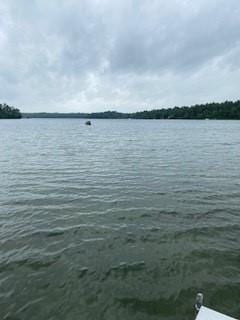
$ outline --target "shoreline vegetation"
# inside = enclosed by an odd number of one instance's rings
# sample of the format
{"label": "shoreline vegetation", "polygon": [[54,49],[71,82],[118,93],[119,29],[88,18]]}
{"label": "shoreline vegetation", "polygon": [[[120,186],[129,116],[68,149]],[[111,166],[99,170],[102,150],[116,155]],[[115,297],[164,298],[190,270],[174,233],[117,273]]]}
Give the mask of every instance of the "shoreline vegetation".
{"label": "shoreline vegetation", "polygon": [[22,118],[22,115],[19,109],[15,108],[4,103],[5,104],[0,104],[0,119],[18,119]]}
{"label": "shoreline vegetation", "polygon": [[240,120],[240,100],[235,101],[227,101],[220,103],[213,103],[199,104],[188,107],[187,106],[162,109],[157,109],[141,111],[133,113],[123,113],[114,111],[110,111],[90,113],[49,113],[45,112],[33,113],[21,113],[19,109],[9,106],[6,104],[0,104],[0,119],[10,119],[31,118],[71,118],[94,119],[191,119],[200,120],[204,119],[227,120]]}
{"label": "shoreline vegetation", "polygon": [[72,118],[95,119],[194,119],[198,120],[203,119],[234,120],[240,120],[240,100],[234,102],[230,101],[226,101],[222,103],[215,103],[199,104],[189,107],[185,106],[181,107],[177,107],[165,109],[155,109],[151,110],[132,113],[122,113],[114,111],[109,111],[93,113],[48,113],[44,112],[36,113],[23,113],[23,118]]}

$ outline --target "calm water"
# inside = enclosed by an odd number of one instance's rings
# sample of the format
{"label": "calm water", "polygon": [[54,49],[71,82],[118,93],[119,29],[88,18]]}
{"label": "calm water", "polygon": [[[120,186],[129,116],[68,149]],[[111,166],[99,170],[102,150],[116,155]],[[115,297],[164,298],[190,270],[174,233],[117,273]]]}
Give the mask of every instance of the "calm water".
{"label": "calm water", "polygon": [[193,307],[196,292],[201,291],[205,294],[205,304],[235,317],[240,315],[240,121],[193,121],[93,120],[92,127],[84,126],[84,120],[58,119],[0,120],[0,296],[0,319],[17,320],[116,320],[194,319]]}

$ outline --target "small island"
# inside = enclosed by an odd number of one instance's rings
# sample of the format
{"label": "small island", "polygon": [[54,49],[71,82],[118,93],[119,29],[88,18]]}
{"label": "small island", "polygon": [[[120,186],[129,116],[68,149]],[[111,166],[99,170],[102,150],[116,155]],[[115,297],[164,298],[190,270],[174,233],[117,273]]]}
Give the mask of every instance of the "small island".
{"label": "small island", "polygon": [[4,103],[5,104],[0,104],[0,119],[18,119],[22,118],[22,116],[20,110],[16,108],[10,106]]}

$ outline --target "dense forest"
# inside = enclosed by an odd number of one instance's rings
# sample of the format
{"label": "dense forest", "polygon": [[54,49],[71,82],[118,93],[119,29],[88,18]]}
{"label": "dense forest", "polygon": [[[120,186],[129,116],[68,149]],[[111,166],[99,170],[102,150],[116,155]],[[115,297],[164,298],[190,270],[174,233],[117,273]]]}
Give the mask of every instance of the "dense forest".
{"label": "dense forest", "polygon": [[172,108],[139,112],[135,113],[133,116],[134,118],[157,119],[240,119],[240,101],[232,102],[228,101],[221,103],[211,103],[196,105],[189,107],[184,106],[180,108],[176,107]]}
{"label": "dense forest", "polygon": [[0,119],[20,119],[22,116],[19,109],[9,106],[6,104],[0,104]]}
{"label": "dense forest", "polygon": [[23,114],[23,117],[28,118],[70,118],[105,119],[124,119],[128,118],[135,119],[233,119],[240,120],[240,100],[234,102],[228,101],[221,103],[211,103],[195,105],[190,107],[185,106],[181,107],[177,107],[165,109],[158,109],[133,113],[122,113],[114,111],[110,111],[95,113],[27,113]]}

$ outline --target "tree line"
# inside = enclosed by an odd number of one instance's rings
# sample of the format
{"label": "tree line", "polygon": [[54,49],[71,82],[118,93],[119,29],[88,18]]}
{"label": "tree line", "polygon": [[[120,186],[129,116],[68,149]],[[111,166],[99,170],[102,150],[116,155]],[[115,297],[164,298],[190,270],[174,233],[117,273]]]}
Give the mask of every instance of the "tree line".
{"label": "tree line", "polygon": [[18,119],[22,117],[20,110],[16,108],[10,106],[4,103],[5,104],[0,104],[0,119]]}
{"label": "tree line", "polygon": [[147,119],[220,119],[240,119],[240,100],[234,102],[230,101],[226,101],[222,103],[213,103],[199,104],[189,107],[185,106],[181,107],[177,107],[165,109],[153,110],[149,111],[137,112],[133,115],[133,118],[142,119],[142,118]]}
{"label": "tree line", "polygon": [[24,117],[35,118],[73,118],[96,119],[128,119],[126,118],[135,119],[220,119],[225,119],[240,120],[240,100],[234,102],[230,101],[226,101],[221,103],[214,103],[198,104],[193,106],[187,107],[187,106],[162,109],[147,110],[133,113],[122,113],[114,111],[110,111],[93,113],[27,113],[23,114]]}

